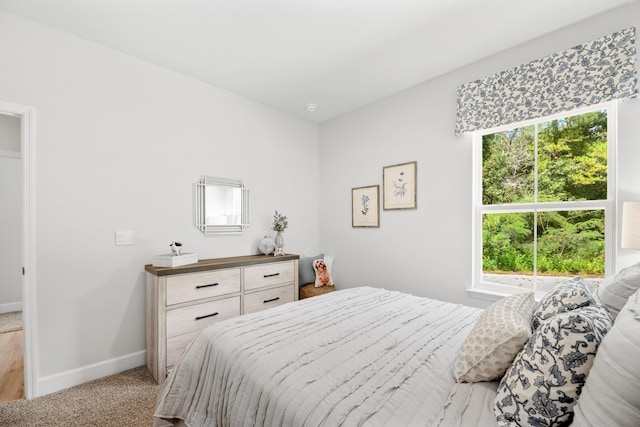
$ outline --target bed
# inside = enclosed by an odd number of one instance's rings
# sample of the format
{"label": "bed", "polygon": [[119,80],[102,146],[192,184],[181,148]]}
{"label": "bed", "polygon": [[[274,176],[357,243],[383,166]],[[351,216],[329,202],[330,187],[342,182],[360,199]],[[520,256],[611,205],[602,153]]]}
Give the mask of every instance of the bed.
{"label": "bed", "polygon": [[640,427],[640,362],[640,262],[603,281],[593,293],[579,276],[554,287],[536,303],[532,292],[520,292],[497,301],[485,310],[379,289],[366,287],[343,290],[216,323],[200,333],[172,370],[161,391],[154,419],[154,426],[346,426],[488,426],[511,427],[515,426]]}
{"label": "bed", "polygon": [[220,322],[202,332],[172,370],[164,385],[155,414],[155,425],[222,426],[459,426],[495,425],[493,408],[498,382],[456,383],[452,371],[456,352],[483,311],[479,309],[370,287],[363,287],[339,291]]}

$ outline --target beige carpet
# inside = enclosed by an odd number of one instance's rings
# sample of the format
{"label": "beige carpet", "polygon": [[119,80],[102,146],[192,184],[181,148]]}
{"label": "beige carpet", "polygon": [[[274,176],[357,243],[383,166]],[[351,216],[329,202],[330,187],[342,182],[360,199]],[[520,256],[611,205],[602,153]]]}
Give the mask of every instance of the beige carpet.
{"label": "beige carpet", "polygon": [[57,426],[98,427],[125,427],[152,426],[153,416],[159,389],[146,367],[142,366],[122,373],[97,380],[29,401],[23,400],[0,404],[0,426],[31,427]]}
{"label": "beige carpet", "polygon": [[23,328],[22,316],[22,312],[17,311],[15,312],[4,313],[0,314],[0,333],[9,332],[15,331]]}

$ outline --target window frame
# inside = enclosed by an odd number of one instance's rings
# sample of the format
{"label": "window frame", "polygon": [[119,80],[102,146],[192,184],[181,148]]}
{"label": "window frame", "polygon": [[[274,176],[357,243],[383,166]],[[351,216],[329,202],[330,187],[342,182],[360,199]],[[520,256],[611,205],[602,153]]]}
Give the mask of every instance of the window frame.
{"label": "window frame", "polygon": [[[524,212],[572,210],[605,209],[605,278],[615,271],[617,239],[616,217],[617,195],[617,144],[618,100],[604,103],[539,118],[493,128],[475,131],[472,135],[473,150],[472,161],[473,191],[472,212],[472,288],[468,290],[470,296],[481,299],[493,300],[523,291],[521,287],[500,284],[483,281],[482,260],[482,215],[486,213]],[[607,110],[607,200],[583,201],[544,202],[491,205],[482,205],[482,137],[488,134],[506,131],[510,129],[538,124],[544,122],[587,113],[603,109]],[[535,295],[537,299],[543,296],[546,292],[535,288],[534,280]],[[536,154],[536,182],[537,180],[537,152]],[[537,277],[536,270],[533,276]],[[534,242],[534,252],[536,247]]]}

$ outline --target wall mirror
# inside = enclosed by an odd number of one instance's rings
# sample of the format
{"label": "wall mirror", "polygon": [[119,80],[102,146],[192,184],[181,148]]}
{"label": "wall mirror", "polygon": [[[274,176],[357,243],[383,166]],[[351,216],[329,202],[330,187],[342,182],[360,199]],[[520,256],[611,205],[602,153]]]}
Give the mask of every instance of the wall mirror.
{"label": "wall mirror", "polygon": [[206,176],[202,176],[195,185],[194,210],[194,220],[196,227],[205,234],[242,234],[250,223],[250,210],[249,191],[243,184],[241,180],[236,180]]}

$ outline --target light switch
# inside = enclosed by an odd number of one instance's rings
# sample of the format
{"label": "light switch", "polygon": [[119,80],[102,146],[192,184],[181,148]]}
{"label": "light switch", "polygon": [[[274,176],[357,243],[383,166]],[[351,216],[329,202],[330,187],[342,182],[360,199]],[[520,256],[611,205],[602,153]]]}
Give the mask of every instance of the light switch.
{"label": "light switch", "polygon": [[115,233],[115,245],[119,246],[122,245],[133,245],[134,240],[133,237],[133,231],[131,230],[116,230]]}

